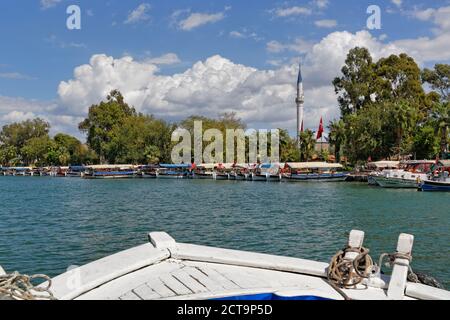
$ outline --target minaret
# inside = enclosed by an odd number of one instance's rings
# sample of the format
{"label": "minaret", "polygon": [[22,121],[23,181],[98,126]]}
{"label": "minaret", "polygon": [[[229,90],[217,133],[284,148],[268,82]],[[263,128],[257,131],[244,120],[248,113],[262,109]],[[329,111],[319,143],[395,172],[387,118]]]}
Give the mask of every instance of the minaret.
{"label": "minaret", "polygon": [[300,132],[301,134],[304,118],[304,97],[303,82],[301,70],[301,62],[299,65],[299,71],[297,85],[297,95],[296,99],[297,113],[297,140],[299,151],[301,146]]}

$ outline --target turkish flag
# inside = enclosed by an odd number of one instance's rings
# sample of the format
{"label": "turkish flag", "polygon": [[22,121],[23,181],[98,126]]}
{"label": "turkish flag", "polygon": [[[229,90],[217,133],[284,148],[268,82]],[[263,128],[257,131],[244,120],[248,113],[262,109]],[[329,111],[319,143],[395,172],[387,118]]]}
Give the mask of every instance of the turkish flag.
{"label": "turkish flag", "polygon": [[316,140],[321,139],[323,135],[324,130],[323,123],[323,118],[321,118],[320,122],[319,131],[318,129]]}

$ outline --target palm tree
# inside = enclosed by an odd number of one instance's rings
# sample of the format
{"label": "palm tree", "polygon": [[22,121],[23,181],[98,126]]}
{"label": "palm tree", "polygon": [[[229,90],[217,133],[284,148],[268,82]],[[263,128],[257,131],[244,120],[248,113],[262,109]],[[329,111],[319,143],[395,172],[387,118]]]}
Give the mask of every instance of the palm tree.
{"label": "palm tree", "polygon": [[448,132],[448,128],[450,125],[450,102],[445,103],[440,103],[435,105],[432,112],[431,116],[436,123],[436,130],[440,133],[441,137],[441,141],[440,146],[442,158],[446,158],[449,151],[448,148],[449,139]]}
{"label": "palm tree", "polygon": [[336,120],[338,121],[331,122],[329,126],[328,127],[330,131],[329,138],[329,142],[333,147],[334,145],[335,153],[335,158],[338,163],[340,163],[341,155],[341,149],[344,144],[345,140],[345,125],[344,121],[340,120]]}
{"label": "palm tree", "polygon": [[315,150],[316,140],[314,136],[314,132],[308,129],[300,134],[301,148],[300,147],[301,153],[301,161],[309,161],[309,159],[311,159],[313,155]]}

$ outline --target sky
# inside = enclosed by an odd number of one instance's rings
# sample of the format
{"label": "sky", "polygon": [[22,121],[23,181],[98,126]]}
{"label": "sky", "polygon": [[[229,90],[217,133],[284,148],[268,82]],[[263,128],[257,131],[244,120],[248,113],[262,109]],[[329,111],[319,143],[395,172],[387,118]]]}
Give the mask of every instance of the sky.
{"label": "sky", "polygon": [[[228,0],[173,0],[169,1],[137,0],[78,1],[68,0],[31,0],[25,1],[3,0],[0,5],[0,125],[40,117],[50,122],[53,133],[64,132],[85,139],[76,127],[87,115],[89,106],[104,100],[109,90],[120,89],[127,102],[139,111],[172,121],[177,121],[192,115],[216,117],[225,112],[234,112],[253,129],[287,128],[292,134],[296,126],[295,99],[298,63],[302,61],[305,92],[305,127],[316,131],[322,116],[326,124],[340,116],[332,81],[339,73],[349,50],[356,46],[368,47],[375,59],[404,52],[414,57],[421,67],[431,67],[436,63],[450,63],[450,1],[398,0],[331,0],[279,1],[257,0],[238,1]],[[67,8],[73,4],[80,8],[81,29],[70,30],[67,26]],[[368,28],[367,21],[370,16],[367,12],[370,4],[380,7],[381,29]]]}

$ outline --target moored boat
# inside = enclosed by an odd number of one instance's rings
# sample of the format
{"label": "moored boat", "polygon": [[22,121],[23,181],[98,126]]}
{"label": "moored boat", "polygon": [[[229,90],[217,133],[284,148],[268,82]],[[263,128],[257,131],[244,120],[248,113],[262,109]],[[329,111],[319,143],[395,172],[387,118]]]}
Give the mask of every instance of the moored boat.
{"label": "moored boat", "polygon": [[385,170],[392,170],[399,169],[400,163],[399,161],[379,161],[377,162],[371,162],[367,164],[368,176],[368,184],[372,186],[379,186],[375,178],[379,176],[383,176]]}
{"label": "moored boat", "polygon": [[191,177],[194,179],[211,180],[215,179],[215,174],[214,170],[216,166],[215,164],[201,164],[197,165],[194,165],[192,169],[192,173]]}
{"label": "moored boat", "polygon": [[430,192],[450,192],[450,160],[440,160],[436,166],[433,167],[434,171],[433,175],[430,174],[428,179],[421,182],[419,187],[419,191]]}
{"label": "moored boat", "polygon": [[132,165],[95,165],[91,166],[87,166],[86,171],[83,178],[88,179],[118,179],[135,178],[137,173],[136,168]]}
{"label": "moored boat", "polygon": [[143,178],[147,178],[154,179],[158,177],[158,174],[159,166],[155,165],[144,165],[139,167],[139,176]]}
{"label": "moored boat", "polygon": [[286,163],[284,170],[284,178],[290,181],[294,182],[309,181],[332,182],[340,182],[345,181],[349,174],[342,169],[344,169],[342,165],[337,163],[315,162],[308,162],[304,163]]}
{"label": "moored boat", "polygon": [[431,170],[431,168],[435,163],[435,161],[424,160],[422,161],[408,161],[401,164],[402,169],[390,170],[384,170],[382,175],[377,176],[373,176],[373,178],[380,187],[387,188],[410,188],[417,189],[422,181],[428,180],[428,175]]}
{"label": "moored boat", "polygon": [[188,178],[192,175],[190,171],[192,167],[191,164],[160,164],[160,167],[158,171],[158,179],[183,179]]}
{"label": "moored boat", "polygon": [[67,172],[66,176],[69,177],[83,177],[86,171],[86,167],[84,166],[70,166],[68,171]]}
{"label": "moored boat", "polygon": [[[149,243],[127,250],[71,270],[52,279],[50,287],[48,281],[39,286],[43,291],[35,293],[41,295],[46,294],[60,300],[211,300],[215,299],[232,300],[257,300],[268,299],[303,300],[450,300],[450,292],[424,284],[420,277],[414,274],[411,265],[414,236],[406,234],[400,234],[396,252],[384,255],[392,269],[391,276],[385,275],[381,268],[385,266],[381,258],[381,266],[376,265],[364,245],[364,232],[353,230],[350,234],[347,245],[332,258],[330,263],[326,263],[309,260],[202,246],[177,242],[165,232],[149,233]],[[353,272],[353,267],[357,268],[358,272]]]}

